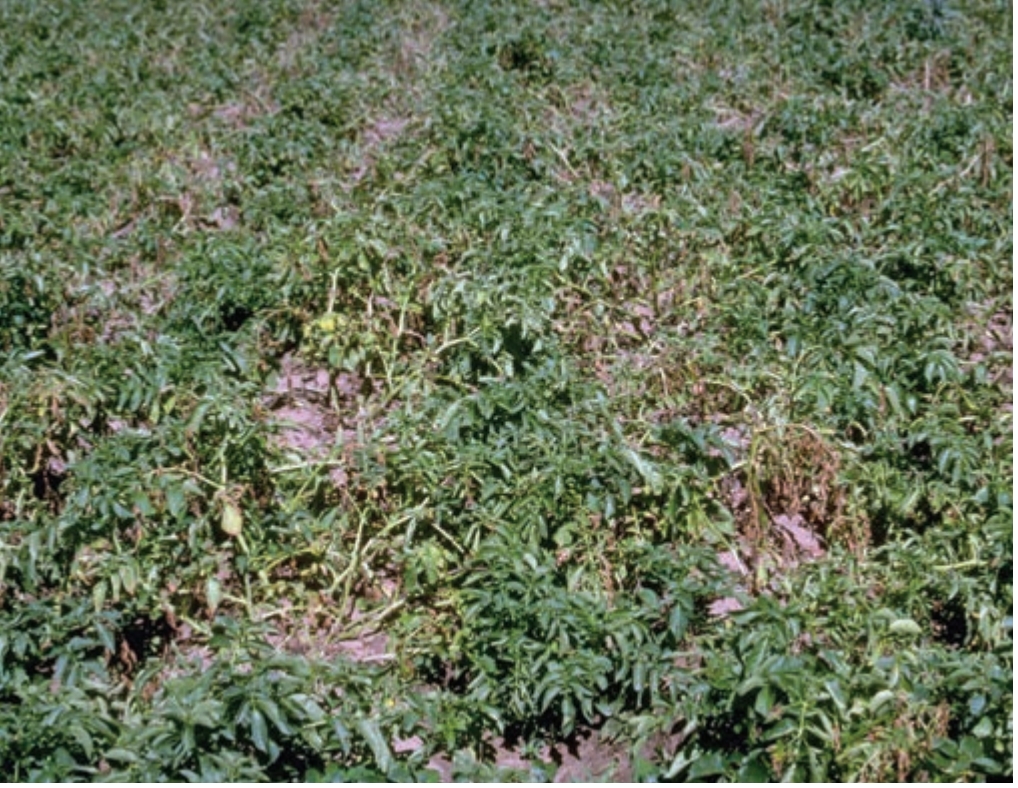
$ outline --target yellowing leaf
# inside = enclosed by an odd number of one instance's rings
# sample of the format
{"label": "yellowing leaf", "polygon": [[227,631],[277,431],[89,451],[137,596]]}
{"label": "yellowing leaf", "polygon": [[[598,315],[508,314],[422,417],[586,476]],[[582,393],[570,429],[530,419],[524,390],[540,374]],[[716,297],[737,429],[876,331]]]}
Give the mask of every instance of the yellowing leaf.
{"label": "yellowing leaf", "polygon": [[224,533],[231,537],[236,537],[240,535],[243,527],[243,517],[241,512],[237,506],[230,502],[224,502],[221,523],[221,528]]}
{"label": "yellowing leaf", "polygon": [[221,586],[218,580],[211,576],[206,582],[206,599],[209,610],[213,615],[215,613],[222,601],[223,596]]}

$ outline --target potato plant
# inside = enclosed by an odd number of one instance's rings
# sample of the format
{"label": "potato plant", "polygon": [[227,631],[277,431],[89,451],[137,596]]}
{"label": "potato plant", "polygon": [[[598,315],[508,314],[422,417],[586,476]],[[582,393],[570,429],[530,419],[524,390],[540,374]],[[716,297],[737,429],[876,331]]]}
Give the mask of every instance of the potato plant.
{"label": "potato plant", "polygon": [[438,780],[1001,781],[1013,773],[1012,89],[1011,6],[989,0],[818,0],[607,3],[328,2],[296,0],[76,4],[0,2],[0,688],[0,776],[13,781],[431,781]]}

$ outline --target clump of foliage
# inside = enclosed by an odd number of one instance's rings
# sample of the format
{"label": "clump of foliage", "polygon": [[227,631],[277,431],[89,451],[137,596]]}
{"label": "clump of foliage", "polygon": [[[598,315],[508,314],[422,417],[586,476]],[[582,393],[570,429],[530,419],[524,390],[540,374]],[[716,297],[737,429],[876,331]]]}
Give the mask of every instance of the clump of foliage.
{"label": "clump of foliage", "polygon": [[[551,779],[555,774],[648,780],[999,780],[1013,773],[1012,101],[1010,8],[995,2],[747,2],[605,4],[224,2],[166,3],[3,3],[0,15],[0,567],[0,775],[30,781]],[[560,752],[582,739],[595,741],[607,765],[600,774],[575,774]]]}

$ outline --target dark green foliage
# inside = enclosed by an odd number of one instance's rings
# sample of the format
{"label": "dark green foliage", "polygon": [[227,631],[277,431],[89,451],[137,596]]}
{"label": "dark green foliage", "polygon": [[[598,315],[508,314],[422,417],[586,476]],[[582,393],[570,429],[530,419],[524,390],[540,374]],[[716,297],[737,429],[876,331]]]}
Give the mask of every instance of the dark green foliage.
{"label": "dark green foliage", "polygon": [[13,780],[215,781],[552,780],[551,753],[590,737],[616,765],[605,777],[647,780],[999,780],[1013,773],[1012,80],[1009,5],[935,0],[642,3],[111,2],[99,4],[13,0],[0,5],[0,776]]}

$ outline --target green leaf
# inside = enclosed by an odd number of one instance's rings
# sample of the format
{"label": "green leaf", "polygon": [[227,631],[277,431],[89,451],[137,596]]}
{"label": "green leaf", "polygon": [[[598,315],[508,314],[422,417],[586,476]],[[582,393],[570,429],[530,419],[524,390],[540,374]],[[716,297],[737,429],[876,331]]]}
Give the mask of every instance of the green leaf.
{"label": "green leaf", "polygon": [[691,763],[688,774],[689,779],[697,782],[700,778],[719,775],[724,773],[726,766],[726,760],[720,753],[710,752],[699,756]]}
{"label": "green leaf", "polygon": [[972,730],[972,734],[976,737],[982,739],[987,738],[993,735],[995,729],[992,720],[988,717],[983,717],[979,722]]}
{"label": "green leaf", "polygon": [[740,768],[736,776],[737,780],[741,782],[756,783],[770,782],[773,780],[771,771],[765,760],[756,755],[747,760]]}
{"label": "green leaf", "polygon": [[798,725],[796,720],[788,716],[783,716],[774,724],[767,727],[761,740],[767,742],[779,740],[798,730]]}
{"label": "green leaf", "polygon": [[671,633],[677,639],[681,639],[685,634],[690,621],[689,617],[681,605],[675,603],[670,612],[668,626]]}
{"label": "green leaf", "polygon": [[108,761],[128,763],[132,764],[141,762],[141,758],[136,752],[123,748],[116,747],[105,751],[104,758]]}
{"label": "green leaf", "polygon": [[135,508],[145,517],[151,517],[157,513],[149,498],[144,492],[136,491],[133,496],[132,501]]}
{"label": "green leaf", "polygon": [[869,711],[872,713],[876,713],[886,704],[894,700],[897,694],[894,691],[885,689],[878,692],[873,696],[869,702]]}
{"label": "green leaf", "polygon": [[904,619],[898,619],[892,622],[889,626],[889,632],[896,635],[915,636],[920,635],[922,631],[921,627],[912,619],[906,618]]}
{"label": "green leaf", "polygon": [[359,718],[356,723],[356,727],[370,747],[377,766],[382,773],[388,774],[391,770],[394,762],[389,745],[376,721],[363,718]]}
{"label": "green leaf", "polygon": [[263,714],[258,709],[251,709],[249,713],[249,719],[251,731],[252,742],[258,750],[264,753],[268,753],[270,743],[267,723]]}
{"label": "green leaf", "polygon": [[116,644],[113,632],[105,624],[96,621],[94,625],[96,634],[104,648],[111,653],[115,653],[116,649]]}
{"label": "green leaf", "polygon": [[171,515],[178,520],[184,515],[186,508],[186,497],[182,488],[175,485],[171,485],[166,489],[165,494],[167,503],[167,507]]}
{"label": "green leaf", "polygon": [[[281,711],[279,706],[275,701],[268,697],[258,697],[256,702],[259,707],[278,730],[285,735],[292,735],[293,731]],[[276,680],[279,681],[280,677],[277,676]]]}
{"label": "green leaf", "polygon": [[824,685],[833,701],[834,701],[839,711],[843,713],[847,710],[847,701],[838,679],[828,679],[824,681]]}
{"label": "green leaf", "polygon": [[770,686],[764,686],[757,694],[754,704],[754,709],[760,716],[764,717],[768,716],[774,704],[773,693]]}
{"label": "green leaf", "polygon": [[93,588],[92,593],[93,607],[96,612],[100,612],[103,608],[106,600],[108,587],[106,583],[100,580]]}
{"label": "green leaf", "polygon": [[652,462],[646,459],[633,449],[627,448],[623,452],[639,473],[654,495],[660,494],[663,486],[663,478],[661,474]]}
{"label": "green leaf", "polygon": [[288,697],[289,703],[295,705],[301,709],[305,718],[311,722],[316,723],[322,721],[327,716],[325,711],[319,703],[310,695],[303,693],[296,693]]}
{"label": "green leaf", "polygon": [[134,595],[137,589],[138,577],[134,563],[127,563],[121,565],[118,570],[118,573],[123,586],[129,595]]}

